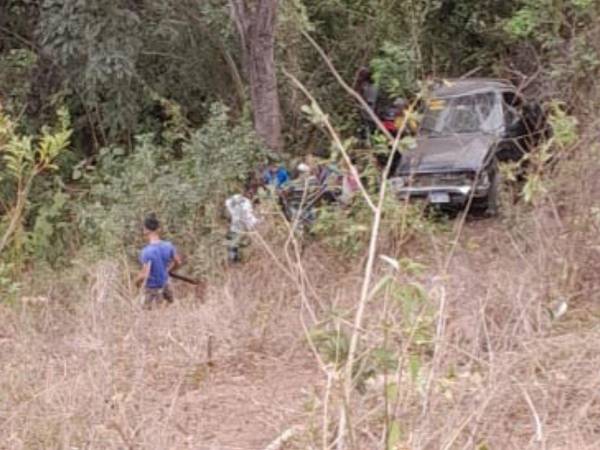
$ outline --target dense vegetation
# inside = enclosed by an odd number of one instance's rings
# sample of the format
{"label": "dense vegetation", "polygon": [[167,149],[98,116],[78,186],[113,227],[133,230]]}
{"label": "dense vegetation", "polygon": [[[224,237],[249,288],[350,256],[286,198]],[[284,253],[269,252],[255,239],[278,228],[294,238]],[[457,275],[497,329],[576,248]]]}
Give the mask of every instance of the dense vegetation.
{"label": "dense vegetation", "polygon": [[[516,236],[510,245],[545,249],[540,226],[548,216],[562,218],[552,244],[565,261],[548,263],[549,255],[536,253],[540,289],[549,297],[576,297],[590,287],[590,232],[597,230],[598,208],[590,204],[597,183],[582,185],[582,176],[597,176],[598,106],[600,102],[600,2],[591,0],[147,0],[10,0],[0,3],[0,304],[19,305],[19,299],[59,291],[63,307],[80,294],[63,286],[72,282],[68,275],[99,261],[111,261],[128,271],[140,246],[140,219],[151,210],[163,218],[166,233],[186,252],[189,274],[223,277],[226,223],[222,215],[224,198],[243,189],[248,175],[256,172],[273,156],[291,165],[317,148],[332,148],[332,160],[343,158],[322,121],[326,114],[346,151],[357,151],[358,105],[332,73],[333,66],[350,87],[360,66],[369,66],[382,92],[413,98],[421,89],[423,79],[458,77],[467,74],[508,79],[542,101],[552,120],[554,137],[531,156],[525,181],[511,180],[515,168],[506,167],[503,222]],[[432,335],[441,332],[435,310],[415,305],[425,302],[421,265],[404,257],[404,245],[416,236],[426,239],[439,233],[448,240],[431,246],[438,253],[459,241],[445,235],[452,225],[422,215],[419,208],[401,207],[386,197],[383,201],[380,244],[394,257],[403,274],[400,280],[384,276],[371,288],[373,298],[382,293],[401,302],[402,318],[393,332],[387,306],[377,329],[386,336],[370,354],[364,341],[352,348],[351,329],[341,333],[339,325],[312,329],[315,351],[342,373],[349,352],[365,352],[347,364],[346,373],[358,372],[362,391],[367,380],[407,364],[415,379],[421,366],[443,360]],[[343,211],[324,209],[312,235],[342,267],[350,257],[361,261],[372,236],[373,211],[362,201]],[[270,227],[265,236],[268,245],[289,249],[285,226],[272,206],[264,201]],[[388,396],[385,392],[386,414],[372,429],[385,423],[384,448],[390,449],[411,434],[388,415]],[[368,158],[358,164],[374,199],[379,191],[379,173]],[[285,275],[307,290],[299,250]],[[460,438],[463,448],[510,448]],[[338,315],[336,302],[321,309],[321,324]],[[387,347],[394,339],[411,341],[402,348],[405,361]],[[300,84],[317,100],[309,108]],[[357,447],[358,432],[349,434],[350,444]],[[36,443],[22,448],[60,448]],[[546,326],[534,320],[527,332]],[[560,166],[550,174],[549,157]],[[375,147],[387,148],[387,142],[375,140]],[[510,308],[500,301],[497,311]],[[420,414],[427,415],[427,399]]]}
{"label": "dense vegetation", "polygon": [[[140,184],[124,188],[120,183],[134,183],[131,173],[149,175],[146,154],[151,146],[157,166],[169,172],[175,181],[146,179],[157,190],[148,199],[188,192],[181,207],[194,216],[199,205],[211,200],[192,193],[191,185],[211,185],[210,161],[216,161],[215,148],[233,161],[224,164],[234,178],[221,177],[222,194],[236,187],[224,183],[243,180],[250,163],[259,163],[258,148],[245,133],[251,119],[263,143],[291,158],[329,143],[326,135],[303,116],[300,107],[306,102],[284,73],[295,75],[317,99],[345,138],[353,135],[357,125],[356,106],[331,74],[303,33],[309,33],[331,58],[332,63],[350,85],[360,65],[372,65],[379,86],[390,94],[412,95],[418,90],[417,81],[426,76],[457,76],[467,73],[508,78],[519,84],[526,83],[542,100],[563,102],[567,109],[589,114],[589,91],[597,88],[592,81],[600,68],[597,49],[597,3],[590,0],[558,2],[548,0],[492,1],[302,1],[276,2],[198,1],[146,2],[112,1],[4,1],[0,17],[0,95],[3,111],[14,124],[5,139],[37,139],[43,126],[57,122],[57,110],[69,111],[70,145],[55,159],[56,170],[36,173],[26,205],[17,205],[20,173],[4,177],[1,185],[3,228],[17,214],[23,236],[11,238],[13,246],[26,246],[29,254],[45,242],[52,242],[51,261],[57,262],[57,253],[74,250],[88,238],[75,232],[61,250],[50,234],[65,235],[65,228],[89,219],[94,207],[76,213],[64,199],[77,196],[79,205],[128,205],[134,201],[138,213],[149,205],[135,196]],[[269,34],[261,14],[276,17],[273,33],[274,53],[259,63],[272,68],[278,84],[264,89],[250,67],[252,58],[257,58],[251,40],[261,40],[236,28],[243,19],[245,28],[259,27]],[[165,211],[180,229],[188,219],[182,211]],[[285,146],[279,145],[279,132],[285,137]],[[118,213],[111,213],[113,220],[123,222]],[[264,124],[262,116],[278,116]],[[104,192],[113,189],[112,198]]]}

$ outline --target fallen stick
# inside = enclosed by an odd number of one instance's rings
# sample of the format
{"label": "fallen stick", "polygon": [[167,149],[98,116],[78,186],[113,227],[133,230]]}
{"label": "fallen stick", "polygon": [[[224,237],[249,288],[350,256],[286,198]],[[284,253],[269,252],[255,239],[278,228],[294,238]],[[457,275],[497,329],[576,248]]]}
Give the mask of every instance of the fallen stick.
{"label": "fallen stick", "polygon": [[286,443],[299,432],[297,427],[292,427],[285,431],[277,438],[273,442],[267,446],[264,450],[281,450]]}

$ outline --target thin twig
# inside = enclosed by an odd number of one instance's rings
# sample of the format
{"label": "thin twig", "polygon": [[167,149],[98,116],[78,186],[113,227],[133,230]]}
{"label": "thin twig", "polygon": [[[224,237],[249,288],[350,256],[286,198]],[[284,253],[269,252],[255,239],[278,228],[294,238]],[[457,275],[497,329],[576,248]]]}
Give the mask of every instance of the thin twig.
{"label": "thin twig", "polygon": [[306,31],[302,31],[302,33],[305,37],[317,51],[337,81],[347,93],[357,100],[361,106],[368,114],[371,119],[376,125],[379,130],[387,137],[389,141],[394,141],[394,136],[386,129],[381,121],[361,95],[346,83],[334,66],[331,60],[317,43]]}

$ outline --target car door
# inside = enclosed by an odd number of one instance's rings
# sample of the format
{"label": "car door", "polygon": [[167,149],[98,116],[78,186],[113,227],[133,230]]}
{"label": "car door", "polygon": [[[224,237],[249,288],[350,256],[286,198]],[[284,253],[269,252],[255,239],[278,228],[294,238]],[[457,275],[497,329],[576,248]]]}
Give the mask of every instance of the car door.
{"label": "car door", "polygon": [[502,101],[504,128],[497,152],[497,156],[500,161],[518,161],[528,152],[528,142],[527,137],[529,133],[523,116],[523,110],[525,103],[522,97],[517,93],[513,91],[506,91],[502,93]]}

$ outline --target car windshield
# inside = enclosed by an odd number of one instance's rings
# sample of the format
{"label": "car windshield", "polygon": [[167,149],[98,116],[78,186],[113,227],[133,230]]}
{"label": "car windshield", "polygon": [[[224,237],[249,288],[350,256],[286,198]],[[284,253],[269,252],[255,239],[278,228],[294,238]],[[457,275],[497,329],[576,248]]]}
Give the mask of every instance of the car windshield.
{"label": "car windshield", "polygon": [[457,134],[478,132],[493,133],[498,129],[502,122],[502,111],[499,105],[496,94],[492,92],[434,99],[429,102],[422,121],[421,130],[422,134],[430,136],[444,136]]}

